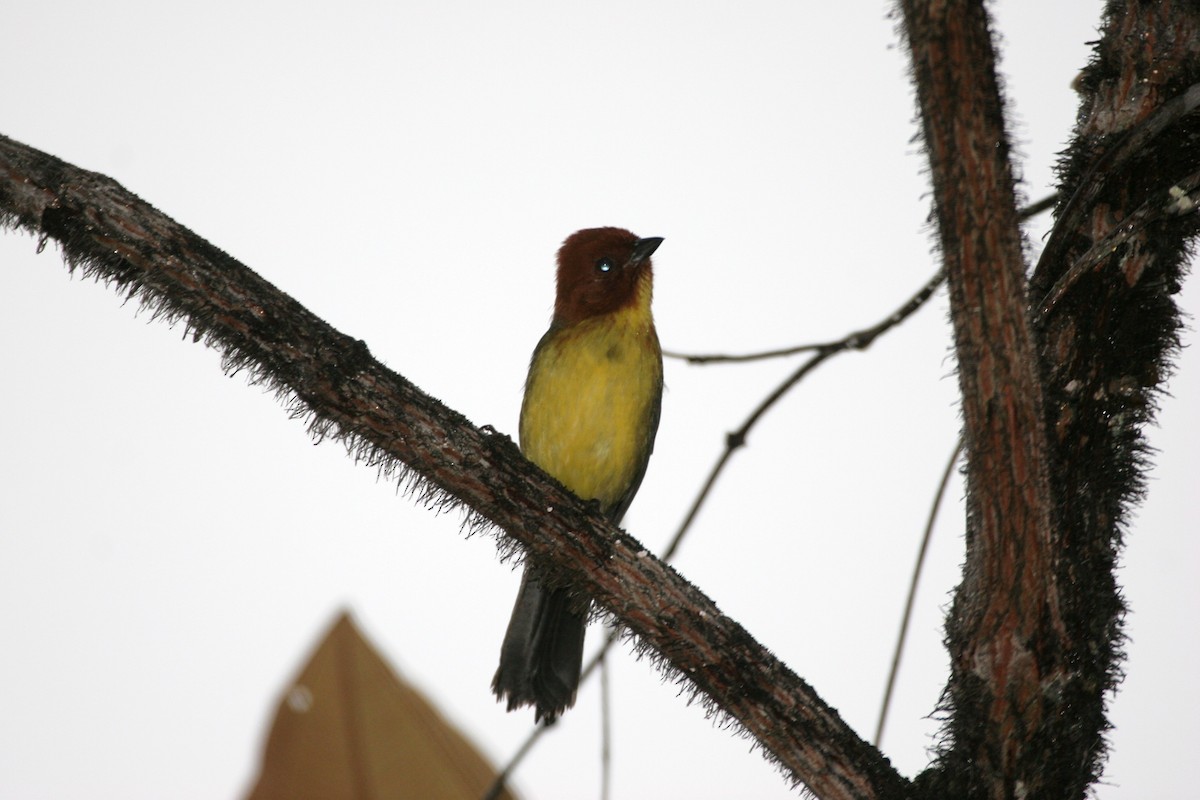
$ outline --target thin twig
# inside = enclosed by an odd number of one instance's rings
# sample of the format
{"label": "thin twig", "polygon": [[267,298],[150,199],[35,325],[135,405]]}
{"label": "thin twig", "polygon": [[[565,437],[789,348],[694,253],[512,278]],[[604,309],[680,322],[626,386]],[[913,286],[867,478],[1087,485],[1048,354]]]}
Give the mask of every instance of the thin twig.
{"label": "thin twig", "polygon": [[663,560],[669,561],[674,555],[735,450],[743,446],[751,430],[766,412],[809,373],[830,357],[847,350],[865,350],[881,335],[908,318],[926,302],[943,280],[944,274],[940,271],[933,276],[908,300],[892,314],[874,326],[851,334],[839,340],[825,344],[759,404],[738,430],[726,435],[726,448],[718,459],[680,527],[664,552]]}
{"label": "thin twig", "polygon": [[962,451],[962,442],[960,438],[947,462],[932,503],[914,568],[890,668],[873,742],[876,747],[880,747],[896,679],[910,624],[915,599],[933,530],[954,467]]}
{"label": "thin twig", "polygon": [[[686,361],[691,364],[736,363],[785,357],[805,352],[819,351],[832,348],[847,349],[864,349],[870,342],[855,344],[854,337],[861,336],[861,331],[843,339],[831,342],[806,344],[785,348],[746,354],[687,354],[664,350],[663,356]],[[1018,218],[1023,222],[1052,208],[1060,195],[1053,193],[1023,208],[1018,213]],[[917,304],[925,302],[940,282],[942,278],[935,276],[937,282],[929,289],[929,294],[919,300]]]}
{"label": "thin twig", "polygon": [[784,357],[820,349],[826,346],[830,343],[814,343],[779,349],[746,354],[687,354],[663,349],[663,357],[687,361],[691,364],[732,363],[753,361]]}
{"label": "thin twig", "polygon": [[[820,361],[834,354],[847,350],[865,350],[880,335],[909,316],[929,299],[944,279],[940,270],[926,282],[919,291],[894,313],[870,328],[854,332],[838,340],[821,343],[811,344],[747,355],[731,355],[713,354],[689,355],[664,351],[664,355],[697,364],[750,361],[783,356],[804,352],[815,352]],[[790,386],[786,384],[776,390],[776,394],[786,391]],[[768,408],[778,397],[774,396],[764,403]]]}
{"label": "thin twig", "polygon": [[531,732],[507,764],[496,777],[483,796],[481,800],[498,800],[504,792],[508,781],[512,773],[539,739],[548,729],[551,725],[538,725]]}
{"label": "thin twig", "polygon": [[[953,469],[962,452],[962,441],[960,437],[943,472],[931,506],[913,572],[889,672],[884,695],[873,740],[875,747],[880,747],[909,628],[916,594],[928,551],[935,522],[939,513]],[[1019,210],[1019,218],[1024,221],[1052,208],[1059,196],[1056,192]]]}
{"label": "thin twig", "polygon": [[600,674],[601,714],[601,787],[600,796],[601,800],[609,800],[610,795],[611,775],[611,696],[609,665],[606,657],[607,647],[600,654],[599,666]]}
{"label": "thin twig", "polygon": [[1046,211],[1052,208],[1059,199],[1059,195],[1056,191],[1024,207],[1018,211],[1018,220],[1025,221]]}

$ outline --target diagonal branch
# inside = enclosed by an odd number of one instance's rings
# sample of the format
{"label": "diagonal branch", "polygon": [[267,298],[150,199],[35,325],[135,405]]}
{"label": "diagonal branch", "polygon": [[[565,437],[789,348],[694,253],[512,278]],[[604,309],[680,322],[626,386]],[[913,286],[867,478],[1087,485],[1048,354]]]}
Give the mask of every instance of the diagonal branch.
{"label": "diagonal branch", "polygon": [[344,439],[360,459],[402,479],[429,505],[465,508],[469,527],[502,529],[551,583],[572,585],[596,600],[636,636],[664,670],[685,680],[704,702],[744,727],[793,781],[802,782],[822,798],[901,797],[910,787],[874,748],[862,741],[814,691],[699,591],[630,537],[527,462],[508,437],[477,427],[371,357],[365,345],[336,331],[269,283],[104,176],[85,171],[0,136],[0,221],[58,241],[70,266],[115,285],[170,320],[183,320],[193,337],[223,351],[227,369],[245,369],[289,399],[295,411],[308,416],[313,434]]}

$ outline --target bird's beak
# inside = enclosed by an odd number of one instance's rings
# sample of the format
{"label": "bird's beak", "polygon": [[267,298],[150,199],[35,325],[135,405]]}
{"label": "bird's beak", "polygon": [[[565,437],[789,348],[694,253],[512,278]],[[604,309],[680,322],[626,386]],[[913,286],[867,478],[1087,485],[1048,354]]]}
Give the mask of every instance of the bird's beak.
{"label": "bird's beak", "polygon": [[664,241],[662,237],[650,237],[640,239],[635,243],[631,256],[626,266],[631,267],[637,266],[650,257],[662,243]]}

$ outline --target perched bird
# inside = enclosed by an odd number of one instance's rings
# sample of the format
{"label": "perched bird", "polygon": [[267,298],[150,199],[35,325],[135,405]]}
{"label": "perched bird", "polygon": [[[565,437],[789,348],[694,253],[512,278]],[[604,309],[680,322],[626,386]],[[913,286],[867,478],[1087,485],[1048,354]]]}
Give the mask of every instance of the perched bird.
{"label": "perched bird", "polygon": [[[598,501],[602,511],[614,524],[620,521],[641,484],[653,446],[660,415],[662,391],[662,359],[651,311],[652,289],[651,256],[662,242],[662,238],[639,238],[625,229],[606,227],[578,231],[566,239],[557,255],[557,290],[553,320],[533,352],[518,426],[522,453],[582,499]],[[507,698],[508,710],[533,704],[536,719],[551,721],[574,702],[579,681],[588,609],[562,588],[544,589],[526,568],[503,645],[492,687],[499,699]]]}

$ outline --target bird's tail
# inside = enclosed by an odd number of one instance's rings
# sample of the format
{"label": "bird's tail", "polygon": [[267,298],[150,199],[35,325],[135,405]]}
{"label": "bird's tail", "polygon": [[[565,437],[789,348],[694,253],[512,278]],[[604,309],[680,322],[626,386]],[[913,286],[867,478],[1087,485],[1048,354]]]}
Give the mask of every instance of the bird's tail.
{"label": "bird's tail", "polygon": [[585,610],[580,610],[564,589],[546,590],[525,571],[502,647],[499,665],[491,686],[499,699],[507,699],[508,711],[526,705],[535,705],[535,719],[550,722],[574,703],[579,681],[587,619]]}

